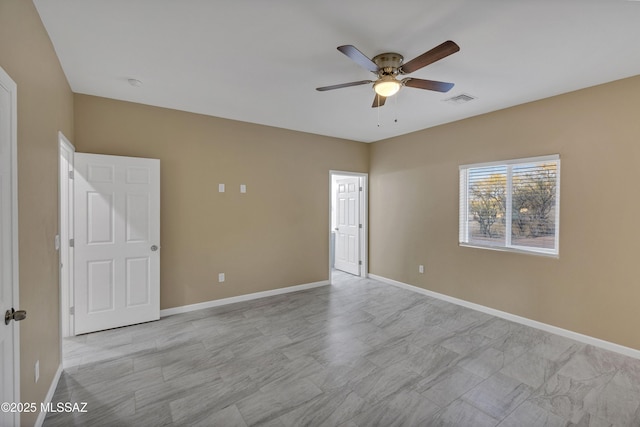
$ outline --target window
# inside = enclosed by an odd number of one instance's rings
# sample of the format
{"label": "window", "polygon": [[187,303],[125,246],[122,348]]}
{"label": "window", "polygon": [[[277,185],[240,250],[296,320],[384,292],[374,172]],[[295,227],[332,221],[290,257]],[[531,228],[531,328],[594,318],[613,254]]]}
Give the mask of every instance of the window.
{"label": "window", "polygon": [[528,252],[558,256],[559,225],[559,192],[560,160],[558,155],[460,166],[460,218],[459,239],[460,245],[523,252]]}

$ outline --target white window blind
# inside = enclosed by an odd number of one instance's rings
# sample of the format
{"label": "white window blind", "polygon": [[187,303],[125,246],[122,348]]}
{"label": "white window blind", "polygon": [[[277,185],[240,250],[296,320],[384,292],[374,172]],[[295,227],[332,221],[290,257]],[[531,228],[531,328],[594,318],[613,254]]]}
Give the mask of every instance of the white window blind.
{"label": "white window blind", "polygon": [[559,228],[559,218],[560,160],[558,155],[460,166],[460,218],[459,239],[460,245],[552,255],[558,255]]}

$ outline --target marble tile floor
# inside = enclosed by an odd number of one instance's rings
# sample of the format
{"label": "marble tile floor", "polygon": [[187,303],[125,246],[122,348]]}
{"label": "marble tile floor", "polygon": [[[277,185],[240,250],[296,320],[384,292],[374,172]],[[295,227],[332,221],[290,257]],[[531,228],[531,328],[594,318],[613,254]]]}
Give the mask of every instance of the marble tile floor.
{"label": "marble tile floor", "polygon": [[640,361],[368,279],[335,272],[334,285],[168,317],[155,322],[75,337],[64,342],[65,368],[52,402],[87,402],[87,413],[49,413],[43,426],[345,426],[473,426],[525,427],[530,426],[640,426]]}

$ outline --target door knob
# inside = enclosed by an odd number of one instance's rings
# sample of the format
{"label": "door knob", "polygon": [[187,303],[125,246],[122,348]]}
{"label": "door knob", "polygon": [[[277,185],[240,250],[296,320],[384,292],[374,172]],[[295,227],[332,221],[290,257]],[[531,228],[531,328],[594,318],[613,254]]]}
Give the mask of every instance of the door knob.
{"label": "door knob", "polygon": [[152,250],[150,251],[156,251],[158,250],[158,246],[156,245],[152,245],[150,249]]}
{"label": "door knob", "polygon": [[16,311],[12,308],[12,309],[6,311],[5,316],[5,325],[9,324],[11,320],[20,321],[25,319],[28,313],[24,310],[20,310]]}

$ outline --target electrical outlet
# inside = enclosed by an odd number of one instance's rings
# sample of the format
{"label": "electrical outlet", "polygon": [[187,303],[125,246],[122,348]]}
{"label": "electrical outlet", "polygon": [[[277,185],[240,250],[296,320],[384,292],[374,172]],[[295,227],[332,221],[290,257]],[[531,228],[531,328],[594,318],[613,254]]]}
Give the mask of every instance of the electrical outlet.
{"label": "electrical outlet", "polygon": [[424,265],[419,265],[419,266],[418,270],[420,274],[423,274],[424,272]]}
{"label": "electrical outlet", "polygon": [[37,360],[35,364],[34,370],[34,374],[35,382],[37,383],[39,379],[39,360]]}
{"label": "electrical outlet", "polygon": [[220,193],[224,193],[225,191],[225,184],[221,183],[220,185],[219,183],[218,190]]}
{"label": "electrical outlet", "polygon": [[221,283],[225,281],[225,273],[219,273],[218,276],[218,282]]}
{"label": "electrical outlet", "polygon": [[245,184],[241,184],[240,187],[240,192],[242,193],[246,193],[247,191],[246,185]]}

